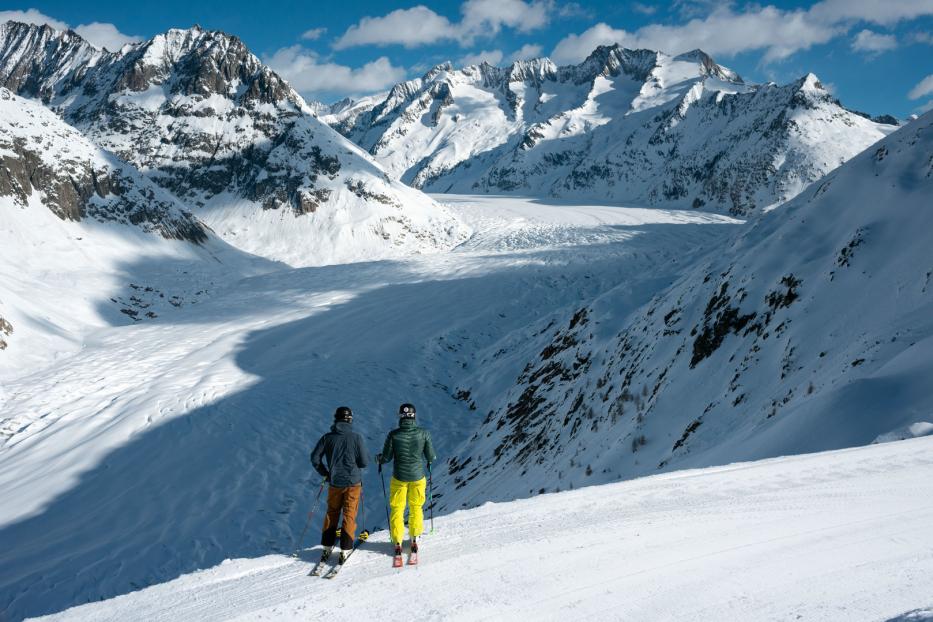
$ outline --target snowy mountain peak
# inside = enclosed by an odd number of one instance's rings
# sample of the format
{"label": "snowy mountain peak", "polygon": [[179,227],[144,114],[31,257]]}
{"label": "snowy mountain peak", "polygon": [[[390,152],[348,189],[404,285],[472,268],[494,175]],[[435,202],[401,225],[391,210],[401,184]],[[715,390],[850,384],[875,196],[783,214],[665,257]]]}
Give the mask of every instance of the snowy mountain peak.
{"label": "snowy mountain peak", "polygon": [[234,35],[196,28],[169,30],[120,54],[92,51],[76,38],[68,55],[58,54],[60,34],[39,45],[28,38],[6,36],[0,50],[0,85],[27,96],[39,92],[50,106],[102,148],[119,156],[145,173],[148,178],[199,212],[199,216],[234,246],[258,255],[297,264],[324,263],[433,251],[459,243],[468,230],[428,197],[389,178],[365,153],[323,123],[288,84],[266,66]]}
{"label": "snowy mountain peak", "polygon": [[454,71],[454,67],[450,61],[446,61],[446,62],[436,65],[427,71],[422,77],[422,81],[427,82],[434,80],[440,75],[444,73]]}
{"label": "snowy mountain peak", "polygon": [[652,70],[658,65],[660,56],[659,52],[645,49],[633,50],[615,44],[610,46],[599,45],[575,70],[578,75],[578,81],[591,80],[598,76],[607,77],[616,76],[620,73],[625,73],[637,80],[644,81]]}
{"label": "snowy mountain peak", "polygon": [[817,76],[813,73],[809,72],[798,81],[798,87],[800,90],[813,91],[817,91],[827,93],[825,88]]}
{"label": "snowy mountain peak", "polygon": [[276,103],[286,99],[300,107],[302,100],[282,79],[253,55],[238,37],[219,31],[208,31],[196,26],[189,29],[172,29],[141,44],[127,54],[128,69],[117,86],[136,91],[144,91],[154,86],[167,83],[172,93],[203,96],[215,94],[253,100],[264,103]]}
{"label": "snowy mountain peak", "polygon": [[387,97],[375,98],[321,118],[375,156],[389,171],[407,183],[435,191],[541,194],[564,197],[609,198],[636,204],[715,209],[743,215],[781,203],[855,153],[889,133],[893,127],[844,108],[812,75],[786,86],[746,84],[737,73],[718,64],[701,49],[674,56],[651,50],[633,50],[614,45],[597,47],[581,64],[558,67],[546,58],[514,62],[507,69],[481,65],[455,70],[448,66],[428,72],[423,78],[395,85]]}
{"label": "snowy mountain peak", "polygon": [[559,68],[547,57],[540,58],[514,61],[508,68],[507,73],[509,82],[518,82],[533,81],[537,83],[547,80],[551,80],[555,79]]}
{"label": "snowy mountain peak", "polygon": [[48,26],[8,21],[0,24],[0,85],[22,94],[48,101],[54,94],[54,86],[67,78],[82,67],[93,67],[110,54],[93,46],[72,31],[59,31]]}
{"label": "snowy mountain peak", "polygon": [[700,65],[701,69],[701,75],[717,77],[725,81],[741,83],[743,82],[742,78],[735,72],[715,62],[713,58],[698,48],[695,50],[672,57],[674,61],[694,62]]}

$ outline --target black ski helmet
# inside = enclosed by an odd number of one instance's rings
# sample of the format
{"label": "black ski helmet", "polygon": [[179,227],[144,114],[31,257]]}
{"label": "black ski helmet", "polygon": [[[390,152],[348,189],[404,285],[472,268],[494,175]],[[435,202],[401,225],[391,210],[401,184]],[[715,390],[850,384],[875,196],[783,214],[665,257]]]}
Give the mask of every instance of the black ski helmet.
{"label": "black ski helmet", "polygon": [[352,422],[352,412],[350,408],[345,406],[341,406],[336,409],[334,416],[335,421]]}
{"label": "black ski helmet", "polygon": [[405,419],[411,419],[415,418],[416,414],[415,406],[409,403],[405,403],[399,406],[399,417]]}

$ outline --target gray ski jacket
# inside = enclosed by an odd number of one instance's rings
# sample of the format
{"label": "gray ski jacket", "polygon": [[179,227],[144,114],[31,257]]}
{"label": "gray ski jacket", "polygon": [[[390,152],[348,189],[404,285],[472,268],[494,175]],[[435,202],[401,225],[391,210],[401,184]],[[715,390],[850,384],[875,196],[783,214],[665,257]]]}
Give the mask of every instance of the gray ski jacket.
{"label": "gray ski jacket", "polygon": [[330,431],[321,437],[311,454],[311,462],[316,471],[326,478],[331,486],[338,487],[354,486],[361,483],[362,477],[361,470],[367,466],[370,459],[360,434],[354,432],[351,423],[343,422],[335,422]]}

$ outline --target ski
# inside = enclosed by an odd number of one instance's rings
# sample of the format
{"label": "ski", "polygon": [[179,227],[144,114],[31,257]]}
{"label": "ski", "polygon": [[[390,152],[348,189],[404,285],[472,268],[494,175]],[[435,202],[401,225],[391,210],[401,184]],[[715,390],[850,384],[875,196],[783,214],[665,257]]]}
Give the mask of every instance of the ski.
{"label": "ski", "polygon": [[322,578],[328,579],[332,579],[336,577],[343,566],[343,564],[339,563],[332,567]]}
{"label": "ski", "polygon": [[330,569],[323,577],[326,579],[332,579],[336,577],[342,568],[353,554],[357,551],[361,544],[367,541],[369,536],[369,530],[365,530],[360,534],[359,538],[351,550],[345,556],[341,552],[341,557],[337,564]]}
{"label": "ski", "polygon": [[326,566],[331,554],[331,549],[329,548],[322,551],[322,556],[318,563],[315,565],[309,573],[309,576],[320,576]]}

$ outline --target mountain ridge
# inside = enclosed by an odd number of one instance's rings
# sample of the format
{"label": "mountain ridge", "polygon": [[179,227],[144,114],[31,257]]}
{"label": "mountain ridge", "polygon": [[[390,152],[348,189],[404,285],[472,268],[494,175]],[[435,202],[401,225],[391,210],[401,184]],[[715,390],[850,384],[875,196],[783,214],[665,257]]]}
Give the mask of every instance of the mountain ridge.
{"label": "mountain ridge", "polygon": [[[456,69],[448,62],[434,67],[421,77],[395,85],[386,96],[334,107],[320,118],[364,148],[402,181],[434,192],[542,194],[560,198],[601,198],[633,204],[683,208],[698,207],[744,216],[776,206],[895,128],[884,119],[846,110],[811,73],[785,86],[749,84],[700,49],[675,56],[649,50],[629,50],[618,45],[597,47],[581,64],[558,67],[547,58],[514,62],[503,68],[482,64]],[[822,138],[832,133],[832,146]]]}
{"label": "mountain ridge", "polygon": [[[528,350],[538,350],[505,396],[487,397],[481,384],[465,379],[461,391],[475,401],[492,405],[478,431],[457,450],[440,485],[456,490],[441,502],[448,509],[499,498],[494,481],[505,473],[524,483],[527,494],[670,470],[862,445],[928,418],[933,404],[920,379],[933,371],[931,307],[933,254],[927,240],[931,215],[926,208],[933,183],[933,111],[903,127],[809,187],[780,210],[752,221],[729,245],[713,251],[648,304],[630,313],[625,312],[626,287],[606,294],[568,314],[561,324],[529,328]],[[476,364],[479,369],[495,364],[495,346]]]}
{"label": "mountain ridge", "polygon": [[466,238],[467,229],[434,200],[388,177],[367,154],[319,121],[298,93],[247,49],[239,38],[217,31],[172,29],[115,53],[97,50],[75,35],[40,26],[6,22],[0,29],[0,86],[9,86],[11,91],[38,98],[96,143],[140,170],[148,178],[173,193],[228,242],[248,252],[297,265],[314,265],[448,249]]}

